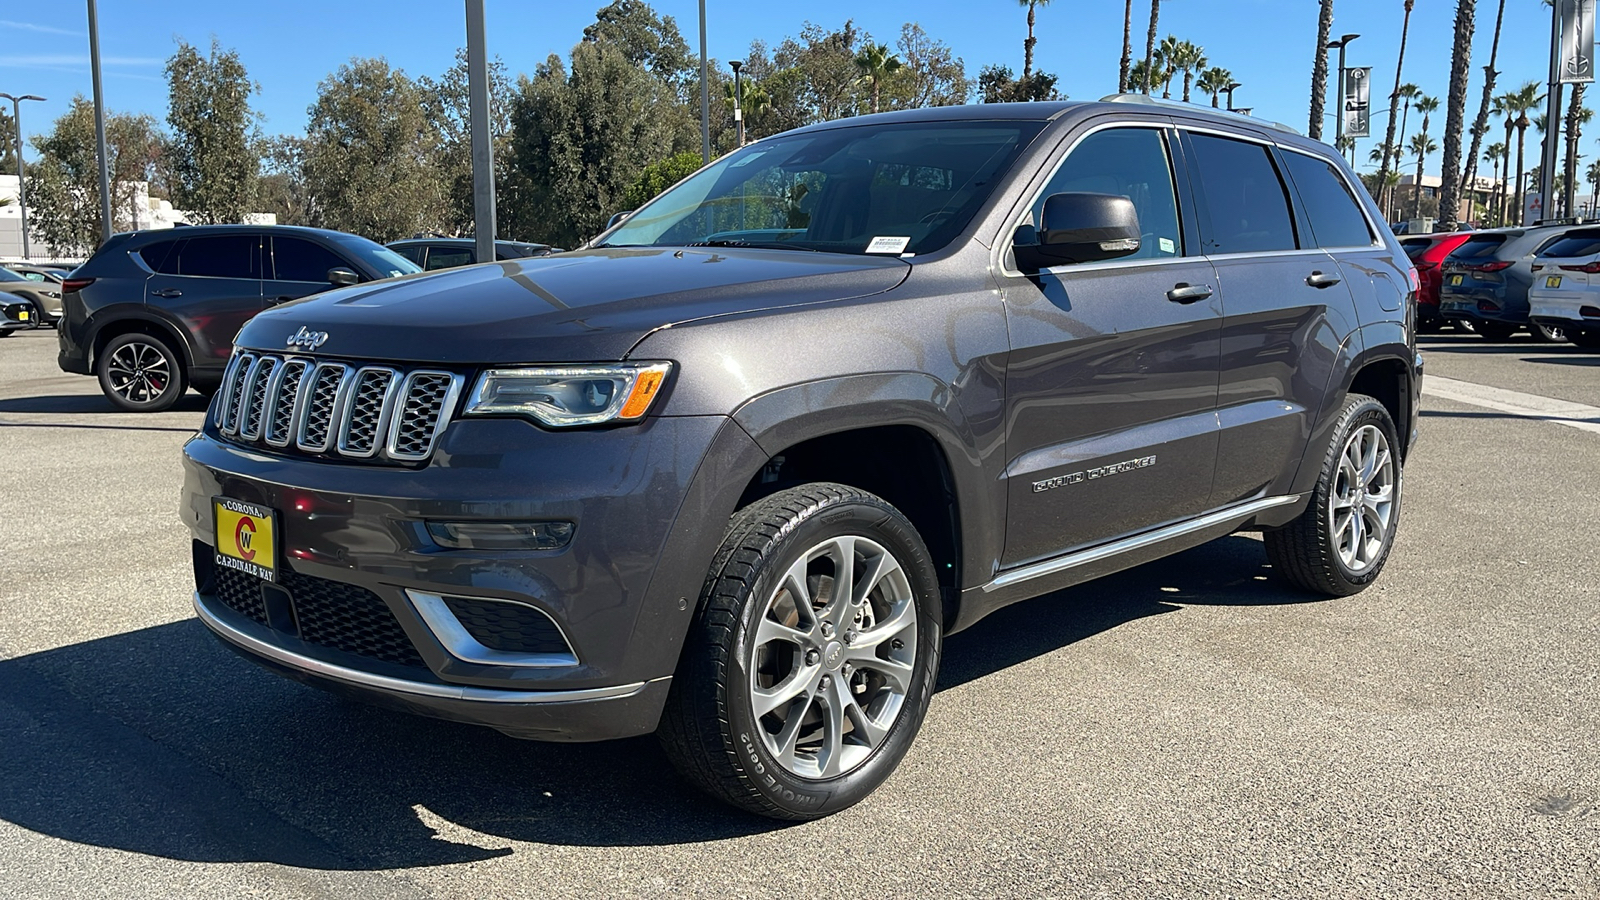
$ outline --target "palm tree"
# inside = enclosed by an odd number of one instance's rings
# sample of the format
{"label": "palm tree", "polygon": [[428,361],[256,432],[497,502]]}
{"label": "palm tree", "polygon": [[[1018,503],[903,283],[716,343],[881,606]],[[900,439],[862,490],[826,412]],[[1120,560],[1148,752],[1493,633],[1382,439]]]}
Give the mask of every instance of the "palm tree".
{"label": "palm tree", "polygon": [[1505,152],[1502,158],[1502,167],[1500,175],[1501,187],[1501,223],[1506,224],[1509,220],[1509,215],[1506,209],[1510,194],[1510,168],[1512,155],[1510,151],[1517,113],[1512,109],[1515,93],[1509,91],[1493,99],[1492,110],[1496,115],[1505,115]]}
{"label": "palm tree", "polygon": [[1589,209],[1591,217],[1595,214],[1595,210],[1600,206],[1600,159],[1590,163],[1586,171],[1587,180],[1592,188]]}
{"label": "palm tree", "polygon": [[[1402,99],[1402,75],[1409,28],[1409,20],[1416,0],[1404,0],[1404,17],[1395,80],[1395,88],[1391,96],[1386,136],[1381,147],[1384,151],[1380,160],[1378,180],[1380,184],[1384,182],[1390,169],[1390,158],[1389,154],[1391,147],[1396,151],[1394,159],[1398,169],[1399,159],[1398,150],[1400,145],[1396,143],[1396,120],[1398,109]],[[1405,140],[1402,133],[1400,140]]]}
{"label": "palm tree", "polygon": [[[754,125],[771,107],[770,97],[763,88],[749,80],[739,82],[738,108],[741,110],[748,130],[753,131]],[[734,82],[724,80],[724,101],[730,113],[735,108],[734,93]]]}
{"label": "palm tree", "polygon": [[[1525,149],[1527,128],[1535,122],[1528,117],[1528,111],[1537,108],[1545,96],[1539,92],[1540,84],[1536,81],[1529,81],[1506,96],[1509,111],[1515,113],[1514,125],[1517,131],[1516,173],[1512,211],[1516,222],[1520,222],[1523,217],[1520,212],[1524,202],[1523,179],[1525,171]],[[1539,118],[1544,119],[1542,113]]]}
{"label": "palm tree", "polygon": [[1183,83],[1182,102],[1189,102],[1191,97],[1191,89],[1196,73],[1204,71],[1209,63],[1203,48],[1185,40],[1181,46],[1180,67],[1183,73]]}
{"label": "palm tree", "polygon": [[1425,158],[1432,153],[1438,151],[1438,146],[1424,131],[1414,135],[1409,146],[1410,152],[1417,156],[1417,172],[1414,184],[1414,201],[1412,219],[1420,218],[1421,212],[1422,186],[1423,169]]}
{"label": "palm tree", "polygon": [[1439,219],[1445,229],[1452,230],[1457,226],[1462,185],[1462,138],[1466,127],[1464,122],[1469,84],[1472,37],[1475,29],[1476,0],[1458,0],[1453,39],[1451,73],[1446,100],[1446,119],[1443,137],[1443,151]]}
{"label": "palm tree", "polygon": [[[1388,205],[1384,207],[1386,221],[1391,221],[1395,213],[1394,206],[1394,200],[1401,179],[1401,175],[1397,168],[1389,173],[1380,184],[1380,189],[1389,199]],[[1400,157],[1398,149],[1394,152],[1393,157],[1398,164]]]}
{"label": "palm tree", "polygon": [[1414,106],[1423,116],[1421,132],[1426,134],[1430,129],[1430,120],[1432,112],[1437,111],[1440,102],[1437,98],[1424,95],[1419,95],[1415,101]]}
{"label": "palm tree", "polygon": [[903,63],[892,53],[886,45],[869,43],[862,48],[854,58],[854,63],[870,81],[871,89],[871,110],[874,114],[880,111],[880,90],[882,81],[889,75],[899,70]]}
{"label": "palm tree", "polygon": [[1499,0],[1497,17],[1489,61],[1485,68],[1485,80],[1479,108],[1472,130],[1472,141],[1467,160],[1468,168],[1463,180],[1469,185],[1476,180],[1478,153],[1484,136],[1489,129],[1489,118],[1493,103],[1492,96],[1498,73],[1495,68],[1497,62],[1498,46],[1501,33],[1505,8],[1505,0]]}
{"label": "palm tree", "polygon": [[1333,0],[1320,0],[1320,12],[1312,76],[1310,114],[1308,134],[1312,139],[1321,140],[1322,128],[1326,102],[1326,84],[1328,77],[1328,45],[1333,18]]}
{"label": "palm tree", "polygon": [[1123,45],[1119,78],[1119,93],[1128,93],[1130,89],[1131,51],[1131,18],[1133,7],[1133,0],[1125,0],[1125,12]]}
{"label": "palm tree", "polygon": [[1143,91],[1147,96],[1151,94],[1154,85],[1152,80],[1148,76],[1155,72],[1155,52],[1157,28],[1159,19],[1159,9],[1161,0],[1151,0],[1151,9],[1147,39],[1147,45],[1144,63],[1146,75]]}
{"label": "palm tree", "polygon": [[1574,207],[1579,163],[1578,143],[1581,136],[1582,126],[1593,118],[1593,111],[1582,106],[1582,99],[1587,85],[1580,83],[1573,85],[1571,99],[1565,118],[1565,149],[1563,174],[1565,187],[1563,193],[1564,208],[1570,216]]}
{"label": "palm tree", "polygon": [[1396,92],[1403,104],[1403,108],[1400,131],[1395,145],[1395,167],[1399,168],[1408,125],[1409,113],[1412,103],[1421,93],[1420,88],[1411,82],[1401,86]]}
{"label": "palm tree", "polygon": [[1232,73],[1228,70],[1218,67],[1206,68],[1200,75],[1197,84],[1198,89],[1203,93],[1210,95],[1212,108],[1219,108],[1219,97],[1221,93],[1226,92],[1233,79]]}
{"label": "palm tree", "polygon": [[[1386,173],[1381,173],[1383,177],[1375,180],[1380,189],[1380,193],[1376,199],[1384,213],[1386,221],[1392,221],[1391,208],[1392,193],[1388,185],[1391,175],[1398,184],[1398,173],[1396,169]],[[1398,161],[1401,157],[1401,148],[1387,144],[1381,143],[1372,148],[1369,152],[1369,161],[1381,164],[1384,159],[1393,159]]]}
{"label": "palm tree", "polygon": [[[1490,164],[1492,171],[1495,175],[1499,175],[1499,161],[1505,157],[1507,152],[1506,144],[1497,142],[1489,145],[1483,152],[1484,160]],[[1496,180],[1491,190],[1490,206],[1497,212],[1496,224],[1500,223],[1500,218],[1503,214],[1503,182]]]}
{"label": "palm tree", "polygon": [[1024,66],[1022,78],[1024,82],[1031,80],[1036,40],[1034,33],[1036,7],[1049,5],[1050,0],[1019,0],[1019,4],[1027,8],[1027,36],[1024,43],[1025,55]]}
{"label": "palm tree", "polygon": [[[1356,139],[1352,136],[1346,135],[1338,138],[1335,142],[1335,146],[1342,156],[1351,156],[1356,147]],[[1352,166],[1354,165],[1352,160]]]}
{"label": "palm tree", "polygon": [[1159,83],[1159,75],[1144,59],[1132,64],[1129,77],[1129,91],[1140,91],[1147,95],[1151,93],[1155,85]]}
{"label": "palm tree", "polygon": [[1170,99],[1170,92],[1171,84],[1178,71],[1178,64],[1183,53],[1182,44],[1175,36],[1169,34],[1156,49],[1156,64],[1161,75],[1163,90],[1163,99]]}

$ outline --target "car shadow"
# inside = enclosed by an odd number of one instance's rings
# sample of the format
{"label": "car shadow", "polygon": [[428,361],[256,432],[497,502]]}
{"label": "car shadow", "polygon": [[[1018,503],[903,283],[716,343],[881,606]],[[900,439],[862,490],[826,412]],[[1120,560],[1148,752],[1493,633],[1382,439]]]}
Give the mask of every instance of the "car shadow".
{"label": "car shadow", "polygon": [[[511,854],[510,841],[592,846],[662,845],[733,838],[786,827],[728,809],[684,784],[650,737],[598,744],[544,744],[512,740],[488,729],[420,718],[348,702],[269,674],[232,655],[193,618],[0,661],[0,819],[33,831],[77,843],[195,862],[265,862],[312,869],[376,870],[471,862]],[[1314,600],[1268,581],[1260,542],[1236,536],[1088,585],[1008,608],[947,640],[939,689],[957,686],[1150,615],[1176,612],[1185,604],[1264,605]]]}
{"label": "car shadow", "polygon": [[1600,354],[1596,354],[1592,351],[1586,351],[1588,355],[1578,355],[1563,357],[1526,357],[1521,361],[1530,363],[1593,367],[1600,366]]}
{"label": "car shadow", "polygon": [[[101,394],[74,394],[8,398],[0,399],[0,413],[89,414],[103,413],[129,414],[115,406]],[[206,412],[210,400],[191,391],[184,394],[168,412]]]}

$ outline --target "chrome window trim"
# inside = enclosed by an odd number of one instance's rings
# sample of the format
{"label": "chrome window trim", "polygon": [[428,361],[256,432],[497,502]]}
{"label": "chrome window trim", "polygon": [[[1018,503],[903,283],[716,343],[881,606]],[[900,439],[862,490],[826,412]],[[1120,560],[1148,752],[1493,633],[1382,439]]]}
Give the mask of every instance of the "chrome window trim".
{"label": "chrome window trim", "polygon": [[1260,512],[1299,501],[1303,495],[1284,495],[1258,499],[1222,509],[1203,516],[1103,545],[1067,554],[999,574],[981,588],[986,593],[1008,586],[1092,563],[1165,542],[1182,536],[1237,520],[1242,521]]}
{"label": "chrome window trim", "polygon": [[320,362],[314,368],[314,375],[310,386],[314,387],[316,380],[324,370],[338,369],[342,372],[342,380],[336,390],[334,401],[329,413],[329,421],[326,438],[321,445],[307,443],[306,433],[311,421],[311,411],[308,406],[305,415],[300,417],[296,425],[295,446],[302,451],[317,454],[326,453],[336,440],[339,417],[343,398],[351,381],[352,367],[342,363],[330,362]]}
{"label": "chrome window trim", "polygon": [[[422,620],[450,655],[465,662],[488,665],[534,668],[576,667],[580,664],[569,638],[556,620],[545,611],[529,603],[501,598],[467,596],[454,594],[443,595],[407,589],[405,593]],[[568,649],[568,653],[517,653],[492,649],[477,641],[448,607],[445,596],[482,602],[511,604],[532,610],[550,621]]]}
{"label": "chrome window trim", "polygon": [[613,686],[571,690],[499,690],[467,686],[417,682],[375,674],[330,663],[297,653],[259,639],[226,623],[206,605],[204,597],[197,592],[193,596],[193,605],[200,620],[221,638],[251,653],[304,672],[359,687],[393,693],[438,699],[493,703],[522,704],[560,703],[625,698],[638,694],[649,684],[668,681],[671,676]]}
{"label": "chrome window trim", "polygon": [[[342,403],[339,408],[336,445],[339,455],[356,459],[370,459],[377,455],[383,446],[391,418],[398,386],[402,380],[398,371],[387,366],[363,366],[348,380]],[[353,403],[363,381],[367,376],[386,372],[390,376],[378,412],[378,417],[373,430],[371,446],[366,452],[349,449],[349,439],[354,414]]]}
{"label": "chrome window trim", "polygon": [[[393,416],[384,446],[385,455],[391,459],[406,461],[422,461],[430,457],[450,420],[464,384],[464,377],[456,373],[437,370],[416,370],[406,376],[396,402],[400,415]],[[404,406],[414,380],[420,376],[444,376],[451,380],[442,401],[439,418],[423,451],[415,454],[402,453],[397,450],[400,429],[404,426]]]}

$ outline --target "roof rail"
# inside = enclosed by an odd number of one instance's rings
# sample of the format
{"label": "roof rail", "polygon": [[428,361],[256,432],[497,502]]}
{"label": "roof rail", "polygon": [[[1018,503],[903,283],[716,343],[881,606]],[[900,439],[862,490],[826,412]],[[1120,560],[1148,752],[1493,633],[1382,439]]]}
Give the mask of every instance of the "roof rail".
{"label": "roof rail", "polygon": [[1559,217],[1561,218],[1538,219],[1532,224],[1535,226],[1557,226],[1572,225],[1576,226],[1589,224],[1593,224],[1596,220],[1592,218],[1578,217]]}
{"label": "roof rail", "polygon": [[1198,111],[1244,119],[1255,124],[1296,135],[1302,134],[1290,126],[1277,122],[1245,115],[1231,110],[1225,110],[1174,100],[1157,98],[1138,93],[1108,94],[1099,102],[1124,103],[1157,106],[1193,112]]}

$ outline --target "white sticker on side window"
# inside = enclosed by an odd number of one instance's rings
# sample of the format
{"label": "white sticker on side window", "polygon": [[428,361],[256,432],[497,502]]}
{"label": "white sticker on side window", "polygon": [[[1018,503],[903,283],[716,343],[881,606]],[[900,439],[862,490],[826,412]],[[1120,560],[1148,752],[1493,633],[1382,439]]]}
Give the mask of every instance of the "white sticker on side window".
{"label": "white sticker on side window", "polygon": [[901,254],[909,244],[910,238],[901,236],[878,236],[873,238],[864,252],[871,254]]}
{"label": "white sticker on side window", "polygon": [[1161,252],[1170,254],[1175,253],[1175,242],[1171,239],[1163,237],[1158,240],[1159,247]]}

